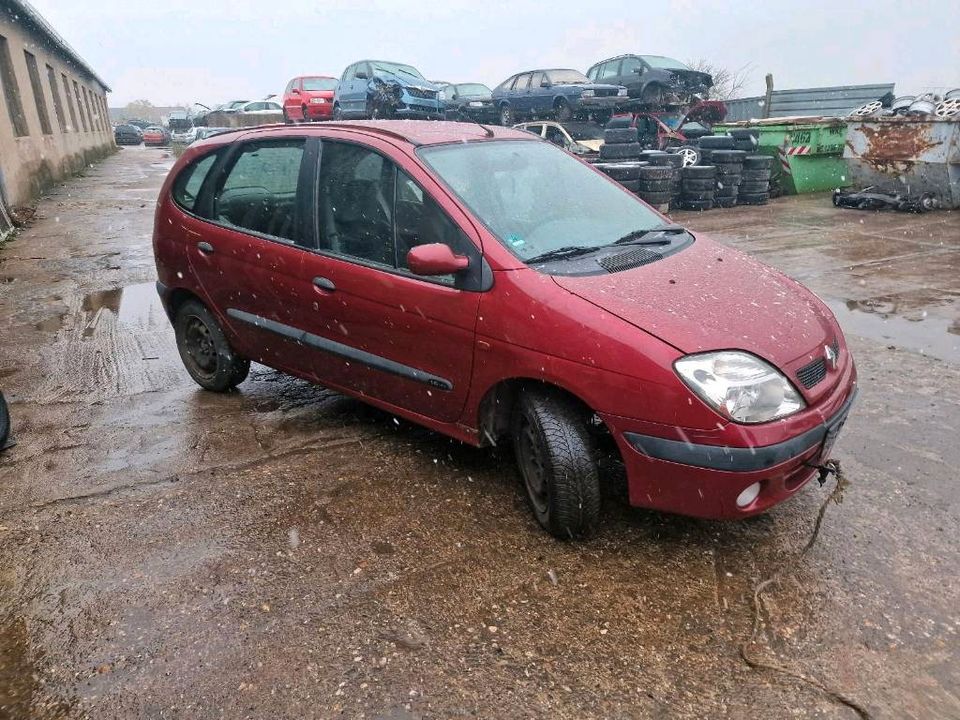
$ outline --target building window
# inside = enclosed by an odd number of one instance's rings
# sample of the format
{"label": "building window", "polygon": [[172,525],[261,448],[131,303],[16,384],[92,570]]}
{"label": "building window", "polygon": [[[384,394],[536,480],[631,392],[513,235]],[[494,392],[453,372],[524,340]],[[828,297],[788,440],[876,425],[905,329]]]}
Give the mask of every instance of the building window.
{"label": "building window", "polygon": [[83,131],[88,133],[87,117],[84,115],[82,98],[79,87],[76,81],[72,81],[77,107],[81,122]]}
{"label": "building window", "polygon": [[25,49],[24,54],[30,81],[43,134],[49,135],[53,133],[50,121],[48,110],[39,72],[36,57]]}
{"label": "building window", "polygon": [[96,130],[96,114],[91,111],[91,106],[87,89],[85,86],[81,86],[81,89],[87,116],[89,120],[90,130],[92,132]]}
{"label": "building window", "polygon": [[71,129],[75,132],[79,132],[80,128],[77,121],[77,117],[69,82],[65,74],[61,74],[62,82],[69,110],[71,121]]}
{"label": "building window", "polygon": [[16,136],[20,137],[29,135],[29,130],[21,102],[19,89],[9,50],[8,42],[5,37],[0,36],[0,84],[2,84],[6,103],[11,122]]}
{"label": "building window", "polygon": [[67,133],[67,126],[62,103],[57,82],[56,74],[52,66],[46,65],[48,80],[52,95],[55,113],[61,133]]}

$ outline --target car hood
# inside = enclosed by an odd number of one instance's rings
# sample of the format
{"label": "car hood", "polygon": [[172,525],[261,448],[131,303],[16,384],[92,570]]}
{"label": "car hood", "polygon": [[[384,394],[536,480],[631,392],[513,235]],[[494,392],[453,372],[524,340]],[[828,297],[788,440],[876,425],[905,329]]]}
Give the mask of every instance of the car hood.
{"label": "car hood", "polygon": [[553,276],[560,287],[613,314],[686,353],[723,349],[742,349],[753,353],[782,368],[804,355],[832,341],[836,336],[830,311],[814,294],[788,277],[750,257],[705,238],[698,238],[690,247],[656,262],[619,273],[584,276]]}
{"label": "car hood", "polygon": [[678,78],[685,84],[690,85],[700,85],[706,88],[713,87],[713,80],[711,75],[702,72],[691,70],[679,70],[673,69],[668,71]]}
{"label": "car hood", "polygon": [[387,83],[400,85],[407,88],[411,88],[439,93],[439,88],[427,81],[409,77],[381,71],[376,77]]}

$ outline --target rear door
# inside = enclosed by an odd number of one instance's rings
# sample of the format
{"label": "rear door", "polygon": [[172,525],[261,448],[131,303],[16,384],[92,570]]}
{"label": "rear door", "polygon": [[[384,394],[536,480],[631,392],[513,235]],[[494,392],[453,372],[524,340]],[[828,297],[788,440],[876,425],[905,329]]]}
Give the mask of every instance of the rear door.
{"label": "rear door", "polygon": [[256,140],[234,144],[221,159],[214,178],[205,187],[199,205],[202,218],[191,218],[188,229],[188,260],[206,302],[230,329],[240,352],[251,359],[280,369],[290,369],[289,356],[296,352],[295,343],[269,330],[267,323],[289,321],[294,303],[293,287],[303,255],[295,246],[304,233],[304,198],[299,180],[303,164],[305,139],[286,139],[279,140]]}
{"label": "rear door", "polygon": [[352,117],[352,111],[355,104],[354,94],[355,88],[355,74],[357,63],[348,67],[344,72],[339,85],[337,97],[342,114],[346,118]]}
{"label": "rear door", "polygon": [[303,294],[312,294],[313,303],[301,303],[305,345],[328,374],[319,381],[441,421],[457,421],[465,404],[472,373],[474,338],[480,292],[461,288],[454,277],[426,278],[413,275],[406,267],[406,252],[413,246],[429,242],[447,242],[457,254],[469,255],[476,270],[483,265],[475,230],[459,210],[445,211],[433,196],[444,191],[417,167],[406,174],[396,166],[397,151],[383,141],[371,139],[365,145],[329,140],[323,142],[317,193],[318,248],[304,259],[300,279]]}
{"label": "rear door", "polygon": [[615,78],[615,84],[626,86],[630,97],[640,97],[641,75],[644,67],[642,62],[638,58],[628,57],[623,59],[618,72]]}
{"label": "rear door", "polygon": [[539,116],[543,116],[548,114],[552,108],[553,89],[549,88],[543,88],[542,83],[547,79],[547,75],[542,72],[532,73],[529,89],[527,96],[528,111]]}

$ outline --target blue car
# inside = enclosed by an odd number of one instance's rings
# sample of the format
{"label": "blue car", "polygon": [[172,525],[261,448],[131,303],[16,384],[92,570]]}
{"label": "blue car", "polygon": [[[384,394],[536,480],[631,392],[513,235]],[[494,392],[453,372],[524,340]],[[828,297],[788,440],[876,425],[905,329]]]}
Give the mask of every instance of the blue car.
{"label": "blue car", "polygon": [[590,117],[603,121],[610,116],[627,97],[627,89],[622,86],[595,83],[578,71],[570,69],[547,69],[522,72],[510,77],[494,90],[492,96],[498,111],[501,125],[508,126],[520,120],[535,117],[554,117],[560,122],[568,121],[576,117]]}
{"label": "blue car", "polygon": [[400,63],[374,60],[363,60],[348,66],[342,75],[334,97],[333,120],[348,119],[402,118],[443,120],[445,115],[445,105],[440,96],[440,88],[429,82],[412,66]]}

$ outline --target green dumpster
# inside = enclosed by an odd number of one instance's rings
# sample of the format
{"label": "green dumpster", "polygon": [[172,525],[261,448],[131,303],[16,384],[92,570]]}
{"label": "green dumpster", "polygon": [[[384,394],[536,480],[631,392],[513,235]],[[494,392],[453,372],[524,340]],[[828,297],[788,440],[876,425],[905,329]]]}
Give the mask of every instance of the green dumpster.
{"label": "green dumpster", "polygon": [[719,124],[713,127],[714,133],[727,133],[739,129],[749,129],[758,133],[758,154],[766,154],[775,158],[771,182],[772,187],[779,186],[783,194],[795,194],[828,191],[851,184],[846,163],[842,158],[848,125],[843,119],[831,117],[798,117],[794,118],[774,118]]}

